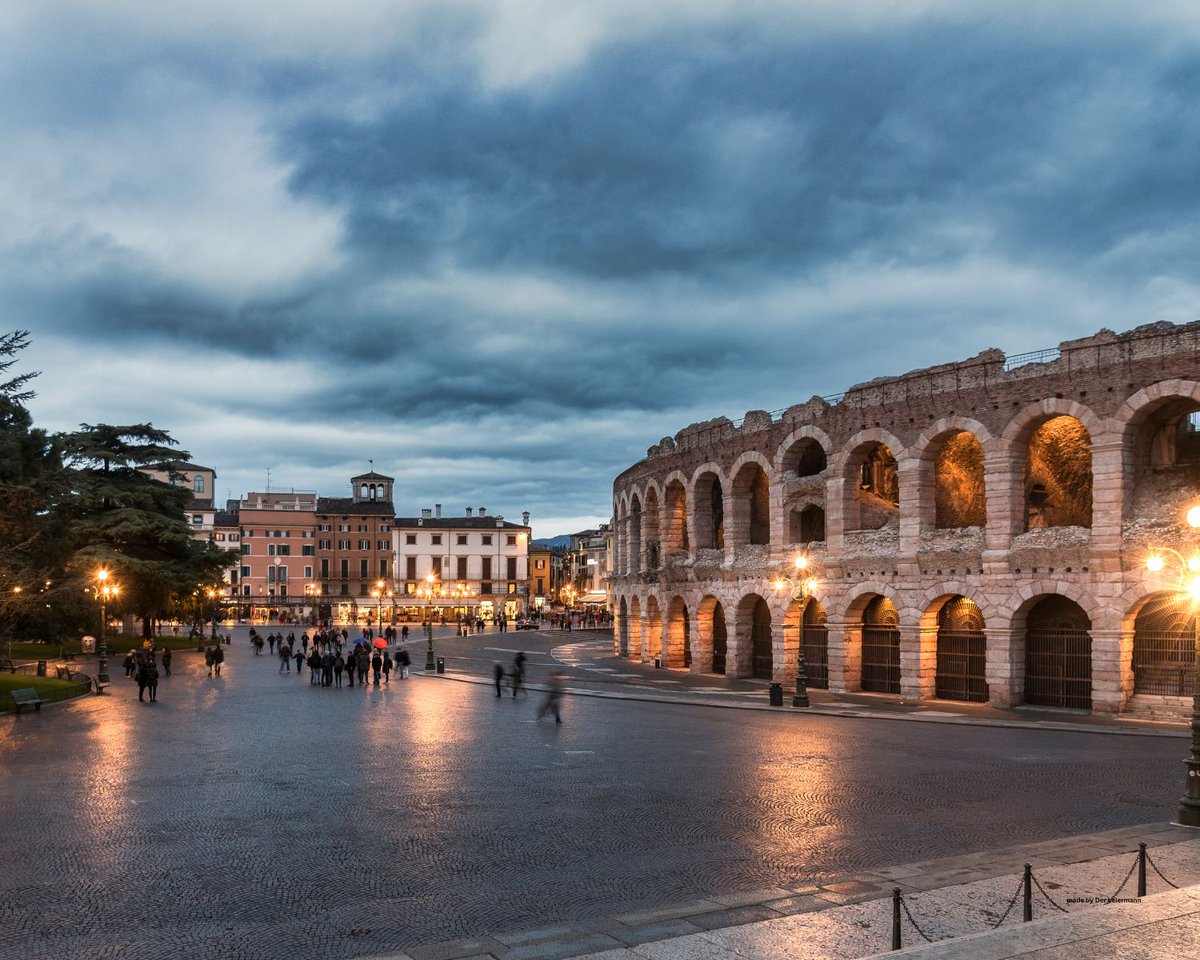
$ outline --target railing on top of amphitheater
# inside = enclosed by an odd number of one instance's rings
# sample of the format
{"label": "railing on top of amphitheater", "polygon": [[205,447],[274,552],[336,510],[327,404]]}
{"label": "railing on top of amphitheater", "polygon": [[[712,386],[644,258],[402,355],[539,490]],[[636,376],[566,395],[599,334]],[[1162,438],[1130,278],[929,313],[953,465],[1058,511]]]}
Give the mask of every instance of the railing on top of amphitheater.
{"label": "railing on top of amphitheater", "polygon": [[1061,348],[1055,347],[1040,350],[1006,356],[1003,367],[1004,371],[1008,372],[1016,368],[1030,364],[1053,362],[1059,359],[1061,355]]}

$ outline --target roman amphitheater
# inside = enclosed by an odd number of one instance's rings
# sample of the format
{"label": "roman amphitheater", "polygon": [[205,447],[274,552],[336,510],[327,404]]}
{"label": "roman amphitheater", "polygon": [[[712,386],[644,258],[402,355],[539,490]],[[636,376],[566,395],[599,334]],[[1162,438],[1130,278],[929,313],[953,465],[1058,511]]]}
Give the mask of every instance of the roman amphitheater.
{"label": "roman amphitheater", "polygon": [[[618,653],[674,669],[794,683],[801,644],[811,687],[912,700],[939,699],[1149,715],[1185,715],[1191,708],[1196,620],[1184,567],[1198,539],[1184,516],[1200,499],[1200,332],[1197,324],[1153,324],[1118,335],[1108,331],[1032,354],[1009,356],[992,349],[968,360],[858,384],[839,397],[811,399],[776,414],[760,411],[694,424],[659,442],[615,480],[612,597]],[[1160,573],[1146,570],[1151,555],[1165,561]]]}

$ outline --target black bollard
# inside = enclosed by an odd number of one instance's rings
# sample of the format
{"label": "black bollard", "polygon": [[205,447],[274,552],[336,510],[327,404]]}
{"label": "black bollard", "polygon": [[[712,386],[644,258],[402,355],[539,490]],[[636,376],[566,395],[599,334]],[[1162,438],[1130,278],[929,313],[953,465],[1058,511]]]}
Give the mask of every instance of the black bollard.
{"label": "black bollard", "polygon": [[892,944],[892,950],[898,950],[902,948],[901,927],[901,892],[899,888],[893,888]]}
{"label": "black bollard", "polygon": [[1138,866],[1137,897],[1141,898],[1146,896],[1146,863],[1147,855],[1145,842],[1139,843]]}
{"label": "black bollard", "polygon": [[1032,920],[1032,876],[1030,863],[1024,863],[1023,911],[1023,922],[1029,922]]}

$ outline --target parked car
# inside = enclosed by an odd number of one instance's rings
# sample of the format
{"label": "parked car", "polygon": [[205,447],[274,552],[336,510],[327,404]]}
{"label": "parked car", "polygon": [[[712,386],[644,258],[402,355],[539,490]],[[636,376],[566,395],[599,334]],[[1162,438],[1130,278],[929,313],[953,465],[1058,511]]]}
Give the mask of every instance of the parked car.
{"label": "parked car", "polygon": [[530,619],[518,619],[516,622],[516,630],[521,630],[523,629],[534,630],[538,628],[536,622]]}

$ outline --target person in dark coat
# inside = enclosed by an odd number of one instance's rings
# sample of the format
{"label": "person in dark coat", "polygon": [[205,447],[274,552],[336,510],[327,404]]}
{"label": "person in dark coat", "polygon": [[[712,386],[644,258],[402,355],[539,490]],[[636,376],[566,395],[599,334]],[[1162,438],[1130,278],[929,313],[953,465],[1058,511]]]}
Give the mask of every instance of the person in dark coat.
{"label": "person in dark coat", "polygon": [[319,682],[321,666],[321,657],[315,646],[308,659],[308,665],[310,672],[310,685],[315,685]]}
{"label": "person in dark coat", "polygon": [[136,678],[139,695],[139,701],[144,701],[144,696],[149,680],[148,663],[144,661],[137,667]]}
{"label": "person in dark coat", "polygon": [[402,648],[398,651],[396,661],[399,667],[400,679],[408,679],[411,663],[411,658],[407,649]]}
{"label": "person in dark coat", "polygon": [[358,645],[356,658],[358,670],[358,677],[360,685],[366,685],[369,666],[369,655],[366,649]]}
{"label": "person in dark coat", "polygon": [[327,650],[321,657],[322,677],[321,681],[323,686],[332,686],[333,682],[333,667],[334,657],[332,653]]}
{"label": "person in dark coat", "polygon": [[390,682],[390,676],[393,666],[393,662],[390,653],[384,649],[382,656],[382,665],[384,684],[389,686]]}
{"label": "person in dark coat", "polygon": [[382,672],[382,657],[377,649],[370,659],[374,686],[379,686]]}
{"label": "person in dark coat", "polygon": [[505,671],[502,664],[498,661],[494,663],[494,679],[497,698],[502,697],[502,686],[505,675]]}
{"label": "person in dark coat", "polygon": [[222,667],[225,657],[225,655],[222,647],[218,644],[214,649],[214,668],[216,676],[220,676]]}
{"label": "person in dark coat", "polygon": [[546,696],[537,713],[537,718],[539,722],[546,713],[553,713],[556,724],[561,724],[560,705],[563,694],[562,674],[554,673],[549,680]]}
{"label": "person in dark coat", "polygon": [[129,651],[124,658],[123,663],[126,677],[133,677],[135,670],[135,660],[133,652]]}
{"label": "person in dark coat", "polygon": [[345,666],[345,660],[340,651],[335,656],[333,662],[333,666],[334,686],[340,688],[342,685],[342,677]]}
{"label": "person in dark coat", "polygon": [[151,658],[146,665],[146,682],[149,695],[149,702],[157,702],[157,689],[159,678],[159,673],[156,665]]}
{"label": "person in dark coat", "polygon": [[292,657],[296,665],[296,671],[298,676],[302,676],[302,670],[305,660],[304,652],[298,648],[293,653]]}
{"label": "person in dark coat", "polygon": [[524,674],[524,667],[526,660],[526,655],[522,651],[517,653],[514,658],[511,676],[512,690],[513,698],[516,698],[522,686]]}
{"label": "person in dark coat", "polygon": [[162,660],[163,674],[167,677],[171,676],[171,669],[172,653],[169,647],[163,651]]}

